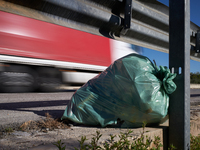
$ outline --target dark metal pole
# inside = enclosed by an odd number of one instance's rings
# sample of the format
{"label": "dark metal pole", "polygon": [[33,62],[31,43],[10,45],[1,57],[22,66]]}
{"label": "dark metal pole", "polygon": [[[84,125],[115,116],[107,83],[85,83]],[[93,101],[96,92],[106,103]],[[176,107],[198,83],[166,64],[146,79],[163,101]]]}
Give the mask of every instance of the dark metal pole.
{"label": "dark metal pole", "polygon": [[177,86],[176,92],[170,95],[169,114],[169,144],[173,144],[178,150],[186,150],[190,149],[190,0],[169,0],[169,66],[172,71],[173,72],[177,73],[177,76],[174,80]]}

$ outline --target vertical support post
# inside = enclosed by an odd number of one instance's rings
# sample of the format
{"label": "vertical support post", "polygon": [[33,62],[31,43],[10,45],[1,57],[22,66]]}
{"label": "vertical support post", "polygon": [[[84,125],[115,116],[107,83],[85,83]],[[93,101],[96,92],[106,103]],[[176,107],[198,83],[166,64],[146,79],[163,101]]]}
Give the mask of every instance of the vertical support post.
{"label": "vertical support post", "polygon": [[170,95],[169,110],[169,145],[173,144],[178,150],[190,150],[190,0],[169,0],[169,68],[173,71],[178,74],[174,81],[176,83],[177,87],[176,91]]}

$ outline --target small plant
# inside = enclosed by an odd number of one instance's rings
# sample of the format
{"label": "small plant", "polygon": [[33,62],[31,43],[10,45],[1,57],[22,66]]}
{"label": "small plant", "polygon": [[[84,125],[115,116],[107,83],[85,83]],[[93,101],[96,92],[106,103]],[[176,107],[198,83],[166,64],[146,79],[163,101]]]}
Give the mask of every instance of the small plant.
{"label": "small plant", "polygon": [[[144,142],[144,133],[141,134],[141,137],[137,138],[134,142],[128,139],[129,138],[131,138],[130,134],[134,131],[129,130],[128,131],[124,133],[120,133],[118,141],[114,141],[114,137],[115,139],[116,135],[110,135],[110,139],[106,142],[103,143],[103,146],[99,146],[98,143],[99,140],[102,135],[99,131],[96,131],[96,135],[92,138],[90,143],[88,144],[84,144],[84,143],[87,139],[86,140],[86,136],[82,136],[81,140],[79,141],[80,145],[80,150],[114,150],[112,149],[121,150],[139,150],[137,149],[144,150],[148,150],[146,149],[153,150],[160,150],[160,149],[162,146],[160,139],[160,137],[155,137],[155,139],[154,141],[150,140],[146,135],[146,139]],[[154,143],[155,147],[151,148],[150,147],[150,146],[152,142]],[[78,150],[78,148],[75,148],[75,150]]]}
{"label": "small plant", "polygon": [[169,150],[175,150],[176,148],[172,143],[168,149]]}
{"label": "small plant", "polygon": [[[160,150],[162,147],[161,141],[159,136],[155,136],[155,140],[151,140],[147,135],[145,139],[145,136],[144,136],[146,124],[144,121],[142,126],[143,128],[143,130],[140,137],[138,138],[134,138],[134,140],[130,134],[134,131],[128,130],[124,133],[121,133],[118,135],[119,139],[120,140],[116,141],[113,139],[117,136],[115,135],[110,135],[110,139],[103,143],[103,146],[99,146],[98,143],[99,140],[102,135],[99,131],[96,131],[96,135],[92,138],[90,143],[88,144],[84,144],[85,141],[89,139],[86,139],[86,136],[82,136],[80,142],[79,140],[80,146],[80,150]],[[172,144],[168,150],[172,150],[176,149]],[[76,147],[75,150],[78,150]],[[153,144],[153,146],[150,145]]]}
{"label": "small plant", "polygon": [[200,135],[196,136],[194,136],[190,135],[190,149],[192,150],[196,150],[200,149]]}
{"label": "small plant", "polygon": [[99,131],[96,131],[96,135],[94,135],[94,137],[92,139],[90,145],[92,145],[88,147],[91,148],[94,150],[101,149],[101,148],[102,147],[98,146],[98,142],[100,138],[102,135],[102,133],[101,135]]}
{"label": "small plant", "polygon": [[[84,143],[87,139],[86,140],[86,136],[82,136],[81,139],[82,140],[78,140],[80,144],[80,150],[84,150],[89,147],[87,146],[89,145],[84,144]],[[75,150],[78,150],[76,147]]]}
{"label": "small plant", "polygon": [[[102,135],[99,131],[96,131],[96,135],[92,135],[95,137],[92,138],[90,143],[88,144],[84,144],[84,143],[87,139],[86,140],[86,136],[82,136],[80,141],[78,140],[80,144],[80,150],[84,150],[88,149],[95,150],[101,150],[102,149],[98,144],[98,142],[100,138]],[[76,147],[75,150],[78,150]]]}
{"label": "small plant", "polygon": [[5,128],[5,132],[8,133],[10,133],[14,131],[11,127],[7,127],[9,128]]}
{"label": "small plant", "polygon": [[120,139],[118,141],[114,142],[114,137],[117,137],[115,136],[110,136],[111,140],[110,138],[110,144],[107,143],[104,147],[107,146],[106,149],[109,149],[110,146],[110,149],[116,148],[117,149],[129,149],[131,143],[129,143],[131,142],[127,139],[132,136],[129,135],[133,132],[130,130],[125,133],[120,133],[119,137]]}
{"label": "small plant", "polygon": [[[110,135],[110,139],[103,143],[103,146],[98,145],[98,142],[100,138],[102,135],[99,131],[96,131],[96,135],[92,135],[94,136],[89,144],[85,144],[85,141],[89,139],[86,138],[86,136],[82,136],[81,139],[82,140],[78,140],[80,144],[80,149],[76,148],[74,149],[77,150],[160,150],[162,147],[161,141],[159,136],[155,136],[155,138],[156,139],[152,140],[146,136],[146,140],[144,140],[144,129],[140,137],[136,139],[132,139],[136,141],[132,141],[127,138],[131,138],[133,137],[129,135],[134,131],[128,130],[128,131],[124,133],[120,133],[118,141],[114,141],[114,137],[115,139],[116,135]],[[199,145],[200,140],[200,136],[197,138],[193,136],[192,135],[191,141],[192,139],[191,146],[191,150],[193,150],[200,149],[200,143]],[[62,147],[64,143],[60,142],[62,141],[60,140],[55,143],[52,143],[56,146],[57,146],[59,150],[65,150],[66,146]],[[176,148],[175,146],[171,145],[170,146],[168,149],[169,150],[175,150]],[[153,142],[154,145],[155,146],[150,148],[150,146]]]}
{"label": "small plant", "polygon": [[114,144],[114,138],[117,136],[115,135],[110,135],[110,138],[109,143],[107,142],[104,143],[104,147],[106,150],[113,149],[117,146],[117,145],[116,141]]}
{"label": "small plant", "polygon": [[54,145],[57,147],[58,147],[59,150],[65,150],[66,146],[66,145],[63,147],[62,147],[64,143],[61,142],[61,140],[60,140],[55,143],[51,143]]}
{"label": "small plant", "polygon": [[[160,149],[163,145],[161,143],[160,137],[159,136],[155,136],[155,141],[154,139],[153,143],[157,149],[157,150],[161,150]],[[154,148],[152,149],[154,150]]]}

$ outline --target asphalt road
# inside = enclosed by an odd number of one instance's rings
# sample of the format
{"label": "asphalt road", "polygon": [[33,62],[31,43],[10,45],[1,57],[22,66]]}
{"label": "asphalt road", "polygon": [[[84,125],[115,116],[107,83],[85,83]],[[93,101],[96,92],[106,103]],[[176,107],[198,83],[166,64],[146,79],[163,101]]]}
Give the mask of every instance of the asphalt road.
{"label": "asphalt road", "polygon": [[193,111],[200,111],[200,89],[191,89],[190,92],[190,106],[191,104],[190,110]]}
{"label": "asphalt road", "polygon": [[49,113],[52,117],[57,118],[62,117],[62,116],[67,105],[70,99],[74,92],[75,91],[65,91],[67,92],[47,93],[21,93],[5,94],[1,93],[0,96],[0,130],[3,128],[11,126],[16,126],[26,121],[33,120],[38,120],[45,117],[45,113]]}
{"label": "asphalt road", "polygon": [[[45,113],[47,113],[47,112],[55,118],[58,118],[62,116],[67,105],[69,101],[75,90],[65,90],[64,92],[50,93],[24,93],[8,94],[0,93],[0,130],[6,127],[13,127],[17,126],[22,123],[31,120],[38,120],[45,117]],[[191,105],[196,106],[192,108],[194,109],[198,109],[198,105],[200,105],[200,89],[191,89]]]}

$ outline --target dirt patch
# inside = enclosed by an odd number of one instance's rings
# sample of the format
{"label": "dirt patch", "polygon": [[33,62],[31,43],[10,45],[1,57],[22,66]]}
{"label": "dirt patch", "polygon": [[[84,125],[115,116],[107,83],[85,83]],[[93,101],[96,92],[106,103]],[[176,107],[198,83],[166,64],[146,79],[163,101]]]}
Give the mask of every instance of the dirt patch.
{"label": "dirt patch", "polygon": [[57,148],[51,143],[58,141],[60,139],[65,139],[63,132],[67,129],[72,130],[69,125],[70,122],[65,120],[63,122],[60,118],[54,119],[49,113],[45,113],[46,118],[38,121],[32,121],[32,120],[25,122],[18,127],[14,129],[10,127],[5,129],[4,131],[0,132],[0,150],[18,150],[29,149],[29,148],[50,143],[52,147],[53,147]]}
{"label": "dirt patch", "polygon": [[198,136],[200,133],[200,112],[198,111],[194,111],[190,113],[191,117],[190,115],[190,133],[194,136]]}
{"label": "dirt patch", "polygon": [[46,118],[47,119],[42,120],[42,119],[39,121],[31,121],[31,120],[22,124],[19,128],[19,130],[23,131],[36,130],[42,131],[44,132],[51,131],[55,129],[66,129],[71,128],[67,125],[69,122],[65,120],[63,121],[59,118],[56,119],[52,118],[52,116],[47,113],[45,114]]}

